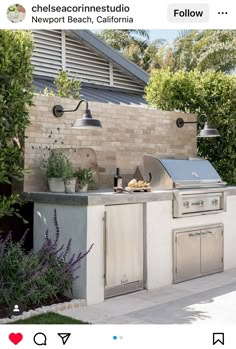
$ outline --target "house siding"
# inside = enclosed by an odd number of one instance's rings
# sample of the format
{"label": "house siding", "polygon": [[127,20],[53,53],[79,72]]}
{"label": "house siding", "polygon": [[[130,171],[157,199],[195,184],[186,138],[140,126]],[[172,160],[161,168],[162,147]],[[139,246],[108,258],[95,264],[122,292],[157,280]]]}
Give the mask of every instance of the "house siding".
{"label": "house siding", "polygon": [[134,78],[129,75],[124,73],[117,65],[101,56],[77,38],[71,36],[69,30],[68,32],[61,30],[33,30],[32,33],[33,37],[34,47],[32,58],[32,63],[34,67],[34,73],[35,77],[47,77],[55,79],[60,69],[63,69],[69,72],[70,77],[77,77],[80,81],[90,83],[106,86],[116,87],[137,93],[142,94],[144,90],[144,85]]}

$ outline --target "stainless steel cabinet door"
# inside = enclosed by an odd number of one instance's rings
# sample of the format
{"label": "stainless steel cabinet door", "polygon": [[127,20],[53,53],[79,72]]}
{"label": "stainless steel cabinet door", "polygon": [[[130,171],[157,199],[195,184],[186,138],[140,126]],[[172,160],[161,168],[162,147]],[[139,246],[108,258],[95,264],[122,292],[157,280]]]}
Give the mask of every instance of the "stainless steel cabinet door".
{"label": "stainless steel cabinet door", "polygon": [[218,271],[223,271],[223,228],[219,227],[217,228],[210,228],[205,230],[201,230],[201,273],[203,274],[207,273],[212,273]]}
{"label": "stainless steel cabinet door", "polygon": [[105,251],[106,249],[105,264],[106,269],[105,272],[105,287],[112,287],[134,282],[139,280],[143,280],[143,204],[128,204],[126,205],[122,205],[106,206],[106,227],[105,238],[106,244]]}
{"label": "stainless steel cabinet door", "polygon": [[177,282],[186,280],[191,279],[200,275],[200,264],[201,266],[200,259],[200,231],[191,231],[189,232],[177,233],[175,237],[175,259],[174,282]]}

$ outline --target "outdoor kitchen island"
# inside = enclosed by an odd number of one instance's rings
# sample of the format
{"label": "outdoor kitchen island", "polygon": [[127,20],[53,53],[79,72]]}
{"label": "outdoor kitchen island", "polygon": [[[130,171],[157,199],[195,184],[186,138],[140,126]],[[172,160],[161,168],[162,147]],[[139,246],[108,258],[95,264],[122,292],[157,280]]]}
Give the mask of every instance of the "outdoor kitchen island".
{"label": "outdoor kitchen island", "polygon": [[[219,213],[179,218],[173,218],[172,208],[174,197],[172,190],[157,190],[147,193],[128,193],[116,194],[112,191],[104,190],[92,191],[87,193],[65,194],[57,194],[45,192],[24,193],[26,200],[34,202],[34,247],[37,251],[42,245],[46,230],[49,229],[49,237],[55,236],[54,213],[56,209],[60,232],[60,243],[67,244],[68,240],[72,239],[71,249],[69,257],[80,252],[85,252],[93,244],[93,248],[86,258],[81,261],[81,266],[78,272],[79,278],[75,280],[73,290],[74,297],[87,299],[87,305],[102,302],[105,297],[130,292],[144,288],[148,290],[172,284],[174,280],[174,264],[176,263],[174,255],[176,233],[181,231],[191,237],[190,242],[187,246],[187,251],[194,252],[190,258],[196,258],[196,251],[199,247],[198,235],[206,236],[208,243],[210,238],[214,235],[213,243],[219,253],[215,256],[215,249],[210,247],[206,252],[210,260],[206,274],[212,273],[236,267],[236,227],[235,223],[236,211],[236,187],[225,187],[227,210]],[[178,265],[183,267],[182,275],[184,279],[205,275],[195,269],[204,262],[196,260],[193,264],[193,275],[188,276],[189,270],[189,261],[180,259]]]}

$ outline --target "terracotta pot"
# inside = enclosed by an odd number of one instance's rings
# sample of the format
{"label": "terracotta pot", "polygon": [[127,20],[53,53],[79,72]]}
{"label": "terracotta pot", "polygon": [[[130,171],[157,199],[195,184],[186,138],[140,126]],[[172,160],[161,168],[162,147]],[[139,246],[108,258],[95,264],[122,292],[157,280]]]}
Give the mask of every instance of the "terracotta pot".
{"label": "terracotta pot", "polygon": [[76,188],[76,183],[77,179],[75,178],[71,178],[69,179],[65,179],[65,189],[66,193],[74,193]]}
{"label": "terracotta pot", "polygon": [[65,192],[65,187],[64,180],[61,178],[50,178],[49,180],[48,178],[48,183],[50,192],[56,192],[61,193]]}

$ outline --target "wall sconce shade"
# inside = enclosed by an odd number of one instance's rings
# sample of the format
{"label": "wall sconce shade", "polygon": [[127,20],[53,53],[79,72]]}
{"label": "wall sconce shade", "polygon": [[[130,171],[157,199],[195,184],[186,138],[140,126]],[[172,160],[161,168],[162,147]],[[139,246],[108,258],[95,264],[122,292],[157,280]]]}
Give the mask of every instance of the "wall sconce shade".
{"label": "wall sconce shade", "polygon": [[205,123],[204,128],[198,132],[197,138],[216,137],[220,137],[220,135],[217,129],[213,128],[206,122]]}
{"label": "wall sconce shade", "polygon": [[[197,138],[220,137],[220,135],[217,129],[214,128],[209,125],[208,122],[205,122],[204,128],[198,132]],[[182,128],[184,125],[185,124],[193,124],[197,123],[197,121],[193,122],[189,122],[185,121],[181,118],[179,118],[176,120],[176,124],[178,128]]]}
{"label": "wall sconce shade", "polygon": [[102,128],[102,126],[100,121],[96,119],[93,119],[91,113],[89,109],[87,109],[83,115],[83,118],[81,119],[76,119],[73,124],[72,127],[72,128],[77,129],[85,129],[93,127],[94,128]]}
{"label": "wall sconce shade", "polygon": [[99,120],[95,119],[92,118],[91,112],[88,108],[88,102],[84,99],[80,101],[75,109],[71,110],[66,110],[60,105],[55,105],[53,108],[53,115],[56,117],[61,117],[67,112],[74,112],[78,110],[82,102],[85,102],[86,104],[86,109],[82,119],[76,119],[72,125],[72,128],[81,129],[101,128],[102,128],[101,122]]}

